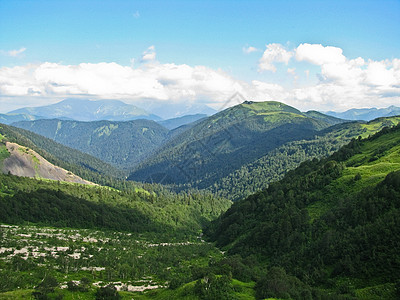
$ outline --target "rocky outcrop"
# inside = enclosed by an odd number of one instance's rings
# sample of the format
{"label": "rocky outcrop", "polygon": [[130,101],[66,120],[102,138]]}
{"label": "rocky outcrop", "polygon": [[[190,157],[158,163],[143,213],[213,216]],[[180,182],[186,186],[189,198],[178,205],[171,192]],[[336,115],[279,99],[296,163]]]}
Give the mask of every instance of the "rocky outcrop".
{"label": "rocky outcrop", "polygon": [[13,175],[26,177],[50,179],[54,180],[95,185],[92,182],[85,180],[78,176],[64,169],[50,163],[37,153],[32,150],[14,143],[6,142],[6,147],[11,156],[3,160],[2,165],[2,172],[7,174],[9,173]]}

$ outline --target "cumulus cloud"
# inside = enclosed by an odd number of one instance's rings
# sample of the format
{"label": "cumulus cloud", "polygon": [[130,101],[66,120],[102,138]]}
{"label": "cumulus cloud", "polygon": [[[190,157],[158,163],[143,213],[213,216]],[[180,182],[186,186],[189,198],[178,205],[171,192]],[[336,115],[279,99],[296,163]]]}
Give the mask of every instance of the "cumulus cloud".
{"label": "cumulus cloud", "polygon": [[292,52],[288,51],[280,44],[272,43],[274,44],[270,44],[266,45],[266,49],[263,54],[263,55],[259,61],[259,70],[262,71],[266,70],[274,72],[276,72],[276,68],[274,64],[274,63],[279,62],[284,63],[287,65],[290,59],[292,58],[293,54]]}
{"label": "cumulus cloud", "polygon": [[244,92],[245,83],[236,80],[224,72],[203,66],[192,67],[187,65],[167,64],[156,63],[143,65],[137,68],[111,63],[99,63],[95,64],[85,63],[77,65],[67,65],[46,62],[38,65],[33,64],[9,68],[5,67],[0,68],[0,96],[36,96],[46,97],[80,95],[90,95],[102,98],[153,99],[160,101],[193,101],[201,99],[210,99],[209,102],[222,101],[236,91]]}
{"label": "cumulus cloud", "polygon": [[343,54],[343,50],[337,47],[327,46],[323,46],[319,44],[300,44],[295,50],[297,61],[305,61],[319,66],[321,71],[320,76],[321,83],[333,83],[336,85],[357,87],[358,85],[367,87],[390,86],[400,83],[398,79],[397,60],[389,61],[377,61],[369,60],[366,62],[363,58],[359,57],[355,59],[348,59]]}
{"label": "cumulus cloud", "polygon": [[12,57],[17,57],[19,56],[27,50],[25,47],[23,47],[17,50],[15,50],[5,51],[1,50],[1,53],[4,55]]}
{"label": "cumulus cloud", "polygon": [[296,59],[299,61],[307,61],[313,64],[317,65],[342,63],[346,60],[345,56],[341,53],[343,52],[341,48],[334,47],[328,46],[324,47],[323,45],[319,44],[309,44],[305,43],[298,46],[295,51],[296,55]]}
{"label": "cumulus cloud", "polygon": [[[171,63],[163,64],[155,61],[155,47],[151,46],[142,55],[154,54],[153,58],[141,60],[148,63],[134,65],[134,60],[129,67],[114,63],[83,63],[76,65],[67,65],[50,62],[20,66],[0,68],[0,100],[10,106],[12,99],[41,99],[41,105],[45,98],[52,102],[56,98],[85,95],[95,98],[120,99],[132,103],[139,101],[154,101],[161,103],[187,104],[196,102],[205,104],[218,108],[237,92],[243,95],[247,100],[260,101],[272,100],[284,102],[302,110],[314,109],[321,110],[343,110],[355,107],[382,107],[400,104],[400,59],[376,61],[360,58],[350,59],[344,56],[342,49],[329,46],[302,44],[296,48],[289,50],[278,44],[269,44],[259,61],[265,70],[276,71],[275,62],[290,64],[286,68],[287,76],[295,79],[296,88],[285,88],[279,84],[260,80],[248,82],[236,79],[224,71],[202,66],[193,66]],[[306,62],[314,65],[310,70],[297,68],[296,61]],[[311,83],[307,79],[314,74],[315,65],[318,69],[318,80]],[[308,85],[298,86],[302,77]]]}
{"label": "cumulus cloud", "polygon": [[141,62],[147,62],[154,61],[156,58],[155,46],[153,45],[147,49],[147,50],[143,52],[141,59]]}
{"label": "cumulus cloud", "polygon": [[245,54],[249,54],[251,53],[260,51],[260,50],[254,47],[250,46],[248,47],[243,47],[243,49],[242,49]]}
{"label": "cumulus cloud", "polygon": [[[379,61],[367,60],[367,61],[360,57],[354,59],[350,59],[345,56],[341,48],[329,46],[324,46],[320,44],[300,44],[293,52],[297,61],[306,62],[319,67],[320,71],[318,75],[319,81],[311,86],[303,87],[292,89],[290,95],[286,98],[287,102],[295,106],[305,109],[331,109],[342,110],[354,107],[382,107],[395,104],[400,104],[400,72],[399,59]],[[305,70],[306,78],[310,76],[310,70]],[[294,68],[288,68],[287,72],[293,74]]]}

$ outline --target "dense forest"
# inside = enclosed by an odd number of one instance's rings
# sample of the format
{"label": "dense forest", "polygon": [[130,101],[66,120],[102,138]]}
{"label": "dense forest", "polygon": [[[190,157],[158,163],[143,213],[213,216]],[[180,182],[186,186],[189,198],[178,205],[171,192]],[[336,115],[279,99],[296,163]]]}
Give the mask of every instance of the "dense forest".
{"label": "dense forest", "polygon": [[130,174],[129,179],[138,181],[159,182],[166,184],[186,184],[191,187],[206,188],[213,185],[217,180],[226,176],[244,165],[262,157],[269,152],[286,143],[295,140],[312,138],[319,130],[329,127],[329,123],[322,120],[309,117],[296,109],[278,102],[270,101],[259,103],[244,103],[227,109],[199,122],[167,142],[150,157],[142,163]]}
{"label": "dense forest", "polygon": [[139,188],[135,191],[121,191],[106,187],[100,187],[75,184],[70,184],[48,180],[39,180],[8,175],[0,175],[0,221],[9,224],[23,224],[30,222],[53,226],[81,228],[100,228],[136,232],[155,232],[185,237],[196,234],[206,222],[216,217],[230,206],[230,201],[220,198],[214,198],[212,194],[205,192],[184,192],[177,194],[164,190],[160,192],[150,191]]}
{"label": "dense forest", "polygon": [[140,161],[144,159],[163,143],[167,136],[168,132],[166,128],[155,122],[150,120],[114,121],[103,121],[83,122],[67,120],[47,119],[43,120],[17,122],[13,125],[36,133],[51,139],[66,146],[73,148],[98,158],[121,169],[129,169],[133,167]]}
{"label": "dense forest", "polygon": [[388,118],[381,118],[368,122],[349,122],[330,127],[319,132],[311,138],[289,142],[269,152],[264,156],[248,164],[243,165],[239,169],[220,179],[207,188],[209,190],[234,201],[248,196],[256,192],[267,188],[269,183],[281,179],[289,171],[294,169],[299,166],[302,162],[316,158],[320,159],[329,156],[353,139],[359,136],[366,137],[375,133],[385,127],[390,127],[398,124],[400,121],[400,117],[392,117]]}
{"label": "dense forest", "polygon": [[[340,287],[343,283],[349,291],[379,284],[397,283],[400,272],[399,256],[400,250],[400,222],[400,125],[391,129],[387,128],[366,139],[355,139],[328,158],[303,162],[296,170],[290,172],[280,181],[272,183],[267,189],[235,203],[228,211],[208,227],[206,234],[231,255],[239,254],[244,257],[254,255],[268,266],[277,266],[283,272],[295,276],[307,284],[324,288]],[[262,293],[263,297],[284,297],[277,291]],[[261,287],[266,284],[260,281]]]}

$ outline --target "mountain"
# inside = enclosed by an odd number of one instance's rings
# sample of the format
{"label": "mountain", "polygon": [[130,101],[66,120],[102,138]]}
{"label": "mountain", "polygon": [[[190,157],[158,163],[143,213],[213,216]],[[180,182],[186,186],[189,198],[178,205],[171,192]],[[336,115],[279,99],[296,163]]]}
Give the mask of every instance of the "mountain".
{"label": "mountain", "polygon": [[312,110],[304,113],[306,115],[312,118],[321,120],[326,122],[331,125],[334,125],[344,123],[349,121],[339,118],[327,115],[328,114],[324,114],[317,111]]}
{"label": "mountain", "polygon": [[205,114],[196,114],[194,115],[187,115],[180,117],[170,119],[161,121],[158,121],[158,123],[170,130],[174,129],[187,124],[192,123],[199,120],[207,117],[207,115]]}
{"label": "mountain", "polygon": [[121,168],[127,168],[132,167],[162,144],[168,133],[168,130],[157,123],[149,120],[136,120],[123,122],[103,121],[86,122],[72,121],[63,121],[54,119],[25,122],[19,122],[12,124],[18,127],[32,131],[36,133],[52,139],[57,142],[72,148],[82,151]]}
{"label": "mountain", "polygon": [[349,142],[354,138],[363,137],[367,137],[374,134],[378,131],[385,127],[391,127],[400,123],[400,116],[395,117],[379,118],[369,122],[348,122],[335,125],[320,131],[310,138],[291,141],[282,145],[258,159],[242,166],[226,176],[216,181],[206,189],[234,201],[243,198],[268,187],[269,183],[281,179],[287,172],[296,168],[304,161],[316,158],[320,159],[330,155]]}
{"label": "mountain", "polygon": [[[23,147],[31,149],[36,153],[52,164],[62,168],[68,170],[89,181],[95,182],[99,184],[105,184],[110,185],[112,179],[124,178],[125,176],[123,172],[97,158],[60,144],[50,139],[26,130],[19,128],[3,124],[0,124],[0,136],[3,143],[8,142],[17,144]],[[5,156],[2,158],[7,158],[9,154],[8,150],[3,152]],[[6,150],[4,146],[2,150]]]}
{"label": "mountain", "polygon": [[351,109],[344,112],[339,112],[329,111],[324,113],[326,114],[335,117],[350,120],[362,120],[369,121],[376,118],[383,117],[388,117],[393,116],[400,115],[400,107],[391,106],[390,107],[378,109],[376,108]]}
{"label": "mountain", "polygon": [[129,177],[130,180],[182,184],[190,184],[198,188],[203,188],[211,185],[217,180],[225,176],[244,165],[257,159],[276,148],[290,141],[312,137],[319,131],[330,126],[327,122],[309,117],[294,108],[278,102],[271,101],[267,102],[248,102],[229,108],[206,119],[200,121],[190,128],[175,136],[135,169]]}
{"label": "mountain", "polygon": [[41,117],[31,115],[27,114],[0,114],[0,123],[6,124],[10,124],[15,122],[24,121],[28,121],[40,119]]}
{"label": "mountain", "polygon": [[24,114],[40,116],[47,119],[51,119],[55,118],[60,119],[71,119],[81,121],[112,120],[110,121],[124,121],[138,119],[161,120],[161,118],[155,115],[149,113],[142,109],[132,105],[130,105],[118,100],[94,100],[70,98],[48,106],[22,108],[9,112],[9,114]]}
{"label": "mountain", "polygon": [[[290,172],[281,180],[272,184],[266,189],[237,202],[205,231],[207,236],[230,255],[258,258],[260,263],[275,268],[278,273],[268,278],[280,277],[279,281],[284,280],[285,272],[311,285],[323,288],[334,289],[342,294],[363,299],[370,299],[374,293],[381,299],[395,299],[394,293],[390,298],[380,295],[385,290],[395,291],[400,269],[400,245],[396,241],[400,240],[400,124],[390,129],[386,127],[376,134],[365,139],[355,139],[328,158],[320,160],[316,159],[302,163],[298,168]],[[282,298],[279,293],[290,292],[290,286],[283,287],[280,291],[270,285],[265,277],[255,284],[259,298]],[[298,298],[292,295],[283,298]]]}
{"label": "mountain", "polygon": [[192,103],[189,101],[186,103],[171,103],[165,104],[158,101],[146,101],[144,102],[139,102],[141,106],[145,108],[146,110],[150,111],[164,119],[168,119],[180,117],[187,115],[204,114],[208,116],[215,114],[217,111],[210,107],[204,104]]}

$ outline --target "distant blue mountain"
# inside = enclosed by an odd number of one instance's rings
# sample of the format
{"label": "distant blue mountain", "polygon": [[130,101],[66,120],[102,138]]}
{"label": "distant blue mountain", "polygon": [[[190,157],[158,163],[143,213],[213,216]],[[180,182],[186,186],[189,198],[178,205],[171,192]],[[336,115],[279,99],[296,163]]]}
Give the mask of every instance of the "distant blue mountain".
{"label": "distant blue mountain", "polygon": [[349,120],[360,120],[369,121],[381,117],[388,117],[398,115],[400,115],[400,107],[390,106],[390,107],[378,109],[376,108],[352,109],[348,110],[344,112],[337,112],[331,111],[325,112],[325,114],[339,118]]}
{"label": "distant blue mountain", "polygon": [[93,100],[69,98],[57,103],[45,106],[35,107],[28,107],[15,110],[8,114],[23,114],[39,116],[46,118],[71,119],[81,121],[95,121],[100,120],[121,121],[125,121],[139,119],[145,119],[157,121],[161,120],[161,118],[133,105],[127,104],[118,100]]}
{"label": "distant blue mountain", "polygon": [[180,117],[170,119],[166,120],[160,121],[158,123],[170,130],[177,128],[183,125],[184,125],[197,121],[206,117],[208,116],[205,114],[196,114],[194,115],[187,115]]}
{"label": "distant blue mountain", "polygon": [[41,117],[31,115],[27,114],[0,114],[0,123],[6,124],[8,125],[15,122],[24,121],[31,121],[39,119],[41,119]]}

